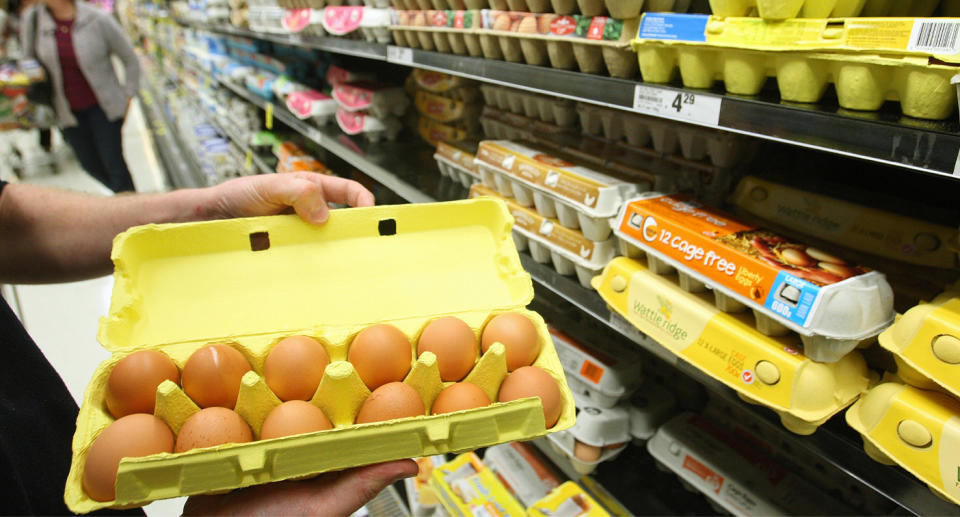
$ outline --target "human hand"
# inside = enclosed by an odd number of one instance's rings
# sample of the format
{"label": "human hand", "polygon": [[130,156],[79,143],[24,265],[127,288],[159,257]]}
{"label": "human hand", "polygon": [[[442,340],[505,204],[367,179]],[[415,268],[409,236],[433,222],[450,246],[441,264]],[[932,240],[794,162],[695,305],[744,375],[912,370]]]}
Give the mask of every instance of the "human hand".
{"label": "human hand", "polygon": [[355,207],[374,206],[374,195],[356,181],[315,173],[299,172],[253,176],[234,179],[211,188],[214,198],[211,207],[214,217],[226,218],[271,215],[287,212],[291,208],[306,221],[316,224],[325,223],[329,216],[328,202],[340,203]]}
{"label": "human hand", "polygon": [[292,515],[346,516],[352,514],[377,495],[384,488],[401,479],[415,476],[418,471],[417,464],[410,459],[390,462],[328,473],[312,479],[299,481],[286,481],[242,489],[221,495],[193,496],[188,499],[183,510],[183,515],[261,515],[265,516]]}

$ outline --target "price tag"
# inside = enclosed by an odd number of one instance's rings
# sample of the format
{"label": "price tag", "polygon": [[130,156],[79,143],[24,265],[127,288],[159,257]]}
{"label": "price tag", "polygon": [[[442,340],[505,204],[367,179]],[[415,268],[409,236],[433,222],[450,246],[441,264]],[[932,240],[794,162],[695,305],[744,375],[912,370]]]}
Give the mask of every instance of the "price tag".
{"label": "price tag", "polygon": [[273,129],[273,121],[274,107],[272,103],[268,102],[265,107],[265,125],[266,129],[271,130]]}
{"label": "price tag", "polygon": [[247,150],[246,152],[244,168],[248,172],[252,170],[253,158],[252,152],[251,150]]}
{"label": "price tag", "polygon": [[636,85],[635,90],[633,110],[639,113],[715,127],[719,126],[719,120],[722,98],[713,95],[690,92],[669,90],[641,85]]}
{"label": "price tag", "polygon": [[396,64],[409,65],[413,64],[413,49],[404,47],[388,46],[387,49],[387,61]]}

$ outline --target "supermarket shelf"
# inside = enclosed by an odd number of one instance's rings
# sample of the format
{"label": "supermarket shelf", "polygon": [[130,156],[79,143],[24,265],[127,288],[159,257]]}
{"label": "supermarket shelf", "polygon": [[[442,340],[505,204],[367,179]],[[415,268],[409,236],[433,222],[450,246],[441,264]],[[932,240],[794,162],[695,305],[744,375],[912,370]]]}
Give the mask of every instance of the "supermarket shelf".
{"label": "supermarket shelf", "polygon": [[141,83],[140,99],[152,133],[155,146],[174,187],[179,188],[193,188],[206,186],[202,173],[194,158],[176,131],[175,126],[167,111],[161,104],[161,98],[148,78]]}
{"label": "supermarket shelf", "polygon": [[[398,47],[341,38],[267,34],[226,26],[193,26],[220,33],[243,36],[350,55],[443,72],[476,80],[665,118],[672,118],[756,137],[871,161],[912,170],[960,179],[960,125],[955,121],[924,121],[901,116],[895,104],[877,113],[859,113],[841,109],[832,100],[820,105],[782,104],[776,91],[769,91],[754,99],[715,92],[698,91],[529,65]],[[692,93],[713,105],[706,111],[719,111],[703,119],[670,116],[669,112],[634,107],[639,87],[669,98],[682,93]]]}
{"label": "supermarket shelf", "polygon": [[400,177],[415,178],[423,170],[416,166],[400,171],[405,166],[399,158],[410,151],[408,144],[401,142],[383,142],[375,144],[348,138],[336,127],[319,128],[297,118],[282,106],[276,106],[242,87],[231,82],[221,81],[223,85],[244,99],[265,110],[270,104],[273,117],[380,183],[407,201],[413,203],[431,202],[435,200],[413,184]]}
{"label": "supermarket shelf", "polygon": [[[299,120],[282,107],[273,107],[274,117],[375,179],[405,200],[414,203],[464,198],[465,190],[454,182],[439,178],[434,163],[428,163],[433,152],[426,152],[423,144],[384,142],[359,146],[341,134],[338,128],[318,128]],[[794,446],[807,450],[893,502],[907,512],[919,515],[960,515],[959,508],[934,496],[926,486],[904,471],[897,468],[884,466],[871,460],[863,451],[859,442],[825,425],[811,436],[799,437],[784,429],[773,412],[757,406],[748,406],[761,424],[782,435]],[[610,311],[603,300],[595,291],[584,288],[574,279],[560,275],[549,266],[537,263],[529,255],[520,253],[521,264],[530,273],[539,291],[545,290],[567,301],[594,319],[615,331],[630,341],[676,367],[722,397],[738,404],[744,404],[733,391],[677,357],[653,340],[639,331],[619,315]],[[261,108],[266,108],[269,103],[238,85],[222,82],[224,86]]]}
{"label": "supermarket shelf", "polygon": [[223,34],[257,39],[295,46],[383,61],[387,59],[387,48],[386,44],[336,37],[313,36],[294,34],[273,34],[253,31],[228,25],[218,25],[192,24],[193,27]]}

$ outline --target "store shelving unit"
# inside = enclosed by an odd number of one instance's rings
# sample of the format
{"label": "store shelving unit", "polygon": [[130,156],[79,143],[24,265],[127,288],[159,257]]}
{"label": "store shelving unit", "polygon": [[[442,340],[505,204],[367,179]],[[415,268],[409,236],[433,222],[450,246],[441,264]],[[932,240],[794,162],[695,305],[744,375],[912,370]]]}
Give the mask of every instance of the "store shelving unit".
{"label": "store shelving unit", "polygon": [[[748,99],[719,94],[695,92],[718,103],[716,127],[759,137],[895,166],[910,171],[960,178],[956,172],[960,150],[960,130],[956,122],[933,122],[900,119],[892,110],[878,114],[855,116],[829,106],[808,107],[780,105],[775,99]],[[301,37],[262,34],[236,28],[203,26],[208,30],[440,71],[487,82],[598,104],[663,116],[634,108],[639,85],[635,82],[504,62],[471,58],[335,38]],[[466,190],[454,182],[439,176],[430,150],[422,143],[409,141],[372,143],[346,136],[335,126],[318,128],[236,84],[224,81],[222,85],[252,104],[273,113],[273,117],[378,182],[408,202],[417,203],[463,198]],[[877,464],[864,453],[857,438],[826,425],[811,436],[799,437],[784,430],[772,412],[756,406],[749,406],[759,422],[795,447],[804,449],[897,505],[904,511],[919,515],[960,515],[959,507],[935,497],[925,485],[901,469]],[[523,253],[520,260],[534,280],[538,291],[562,298],[593,319],[689,375],[721,397],[743,404],[734,392],[678,358],[616,314],[611,312],[597,293],[539,263]],[[640,85],[673,95],[684,90],[669,87]]]}

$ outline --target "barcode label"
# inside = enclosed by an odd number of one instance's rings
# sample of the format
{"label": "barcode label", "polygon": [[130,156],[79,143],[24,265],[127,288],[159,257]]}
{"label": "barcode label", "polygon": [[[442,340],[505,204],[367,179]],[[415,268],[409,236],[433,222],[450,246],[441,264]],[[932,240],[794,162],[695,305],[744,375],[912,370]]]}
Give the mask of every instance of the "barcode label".
{"label": "barcode label", "polygon": [[580,375],[598,385],[599,385],[604,373],[604,369],[601,367],[588,360],[584,360],[580,370]]}
{"label": "barcode label", "polygon": [[909,44],[907,48],[908,51],[919,51],[934,52],[942,54],[955,54],[960,53],[960,46],[958,40],[960,33],[960,22],[951,21],[921,20],[915,20]]}

